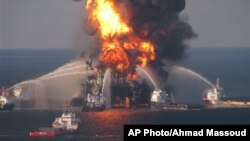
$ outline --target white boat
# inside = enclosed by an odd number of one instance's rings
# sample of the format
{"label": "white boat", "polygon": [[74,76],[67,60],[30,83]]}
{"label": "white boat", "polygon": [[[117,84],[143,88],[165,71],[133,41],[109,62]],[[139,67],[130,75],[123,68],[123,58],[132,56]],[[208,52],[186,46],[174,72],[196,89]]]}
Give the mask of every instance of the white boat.
{"label": "white boat", "polygon": [[151,109],[158,110],[168,110],[166,111],[172,110],[177,111],[182,110],[180,111],[184,110],[187,110],[188,108],[189,107],[185,104],[176,104],[174,100],[173,94],[170,92],[167,93],[166,91],[159,89],[157,89],[152,92],[150,102],[151,100]]}
{"label": "white boat", "polygon": [[220,87],[219,83],[219,79],[217,79],[217,82],[216,87],[208,89],[205,90],[202,96],[202,100],[203,100],[205,104],[205,108],[249,108],[250,106],[250,101],[242,100],[235,100],[226,98],[226,96],[223,92],[223,88]]}
{"label": "white boat", "polygon": [[7,110],[11,111],[14,107],[14,102],[10,99],[5,96],[1,96],[0,94],[0,110]]}
{"label": "white boat", "polygon": [[10,96],[9,95],[9,91],[8,91],[3,88],[1,89],[0,90],[0,110],[7,110],[11,111],[14,107],[14,102]]}
{"label": "white boat", "polygon": [[52,127],[68,133],[73,133],[78,131],[79,125],[81,121],[78,117],[77,119],[75,112],[72,111],[68,109],[65,109],[67,110],[63,111],[62,115],[54,120],[52,124]]}
{"label": "white boat", "polygon": [[163,91],[159,89],[158,89],[156,90],[155,90],[152,92],[150,102],[151,100],[151,104],[155,103],[156,104],[164,104],[169,103],[167,104],[173,103],[174,100],[173,99],[170,94],[169,94],[165,91]]}
{"label": "white boat", "polygon": [[221,88],[219,84],[219,80],[217,77],[216,87],[210,88],[205,90],[202,95],[202,99],[206,105],[206,106],[213,105],[219,105],[223,104],[225,98],[225,94],[223,92],[223,88]]}

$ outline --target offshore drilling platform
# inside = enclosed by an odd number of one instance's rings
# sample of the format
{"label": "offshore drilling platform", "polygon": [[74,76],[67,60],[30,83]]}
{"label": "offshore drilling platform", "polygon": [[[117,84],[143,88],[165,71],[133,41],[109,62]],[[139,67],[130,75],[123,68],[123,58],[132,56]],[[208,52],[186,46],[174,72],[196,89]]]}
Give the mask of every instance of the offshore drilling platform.
{"label": "offshore drilling platform", "polygon": [[[86,61],[87,66],[87,70],[92,70],[95,74],[88,76],[86,81],[82,83],[84,94],[84,100],[83,109],[101,109],[105,108],[138,107],[149,107],[153,105],[153,107],[164,107],[164,105],[174,103],[170,89],[166,86],[167,76],[167,72],[163,69],[164,61],[172,61],[181,59],[187,46],[184,41],[196,36],[189,24],[179,18],[179,14],[185,7],[185,0],[169,0],[161,1],[149,0],[145,1],[133,0],[122,0],[118,1],[108,0],[88,0],[86,4],[87,15],[84,28],[89,35],[95,37],[96,42],[85,50],[85,55],[91,58]],[[153,68],[153,73],[159,75],[157,81],[159,86],[152,85],[140,76],[137,69],[142,69],[146,67]],[[93,68],[91,60],[98,60],[98,65]],[[110,68],[109,77],[109,81],[107,82],[105,75]],[[106,88],[106,84],[111,87]],[[147,73],[147,77],[150,77]]]}
{"label": "offshore drilling platform", "polygon": [[[82,83],[83,91],[82,90],[83,96],[82,111],[91,111],[102,110],[112,108],[150,108],[154,109],[179,110],[186,110],[188,105],[175,104],[173,94],[169,89],[160,88],[156,88],[152,87],[149,83],[139,77],[139,75],[135,74],[129,78],[124,73],[116,71],[110,72],[110,82],[105,81],[105,72],[101,69],[97,67],[92,67],[92,62],[90,59],[86,61],[86,69],[95,72],[88,76],[86,80]],[[105,83],[109,83],[108,89],[111,90],[105,90]]]}

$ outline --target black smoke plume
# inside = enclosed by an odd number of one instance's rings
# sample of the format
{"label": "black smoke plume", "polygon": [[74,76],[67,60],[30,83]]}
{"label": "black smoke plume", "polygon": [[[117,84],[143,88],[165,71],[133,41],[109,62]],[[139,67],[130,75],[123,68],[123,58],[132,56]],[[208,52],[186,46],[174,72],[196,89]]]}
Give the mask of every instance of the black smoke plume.
{"label": "black smoke plume", "polygon": [[185,7],[185,0],[129,0],[129,4],[130,22],[134,30],[135,34],[140,37],[152,41],[156,46],[156,56],[158,60],[168,59],[172,61],[182,59],[187,46],[184,42],[185,40],[190,39],[196,36],[196,35],[193,31],[192,27],[185,21],[180,19],[179,14]]}

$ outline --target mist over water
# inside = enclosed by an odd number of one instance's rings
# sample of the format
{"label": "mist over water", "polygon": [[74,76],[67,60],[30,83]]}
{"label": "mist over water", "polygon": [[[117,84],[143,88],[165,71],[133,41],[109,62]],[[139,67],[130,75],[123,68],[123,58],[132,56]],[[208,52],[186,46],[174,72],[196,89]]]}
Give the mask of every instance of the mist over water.
{"label": "mist over water", "polygon": [[[17,103],[18,108],[54,108],[63,107],[67,106],[67,102],[68,104],[72,98],[81,95],[81,83],[85,78],[85,77],[93,72],[89,71],[85,71],[85,64],[83,60],[77,60],[70,63],[68,63],[52,72],[32,80],[27,80],[14,85],[14,86],[10,87],[10,89],[16,86],[20,86],[22,89],[22,97],[18,99],[18,105]],[[27,105],[25,106],[22,105]]]}

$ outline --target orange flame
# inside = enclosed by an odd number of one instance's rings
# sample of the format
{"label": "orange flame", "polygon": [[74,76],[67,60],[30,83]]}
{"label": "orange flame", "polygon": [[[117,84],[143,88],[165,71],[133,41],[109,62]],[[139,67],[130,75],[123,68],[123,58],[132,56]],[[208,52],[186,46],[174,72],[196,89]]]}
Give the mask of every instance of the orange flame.
{"label": "orange flame", "polygon": [[138,79],[138,75],[137,74],[133,74],[129,73],[127,76],[127,79],[130,80],[137,80]]}
{"label": "orange flame", "polygon": [[[90,15],[89,20],[93,22],[98,24],[102,38],[106,38],[113,37],[117,35],[125,34],[130,32],[131,31],[129,27],[120,17],[119,13],[116,12],[114,8],[114,5],[113,1],[107,0],[88,0],[87,3],[86,8],[89,9],[93,8]],[[92,5],[93,7],[90,6]]]}
{"label": "orange flame", "polygon": [[[155,60],[155,47],[151,42],[143,40],[133,34],[133,30],[128,22],[129,20],[124,17],[120,12],[119,6],[115,5],[114,0],[87,0],[86,8],[89,13],[88,19],[91,24],[95,25],[99,32],[102,43],[102,51],[100,55],[100,59],[104,64],[117,70],[121,72],[127,70],[131,67],[141,66],[142,67],[146,66],[149,62]],[[133,79],[138,77],[129,74],[128,77]],[[134,52],[135,57],[131,57],[130,51]]]}
{"label": "orange flame", "polygon": [[107,42],[109,41],[104,42],[102,46],[102,52],[100,58],[104,64],[109,65],[107,66],[115,67],[118,71],[122,71],[128,68],[129,66],[129,61],[127,56],[125,52],[118,41],[114,39],[112,42]]}

